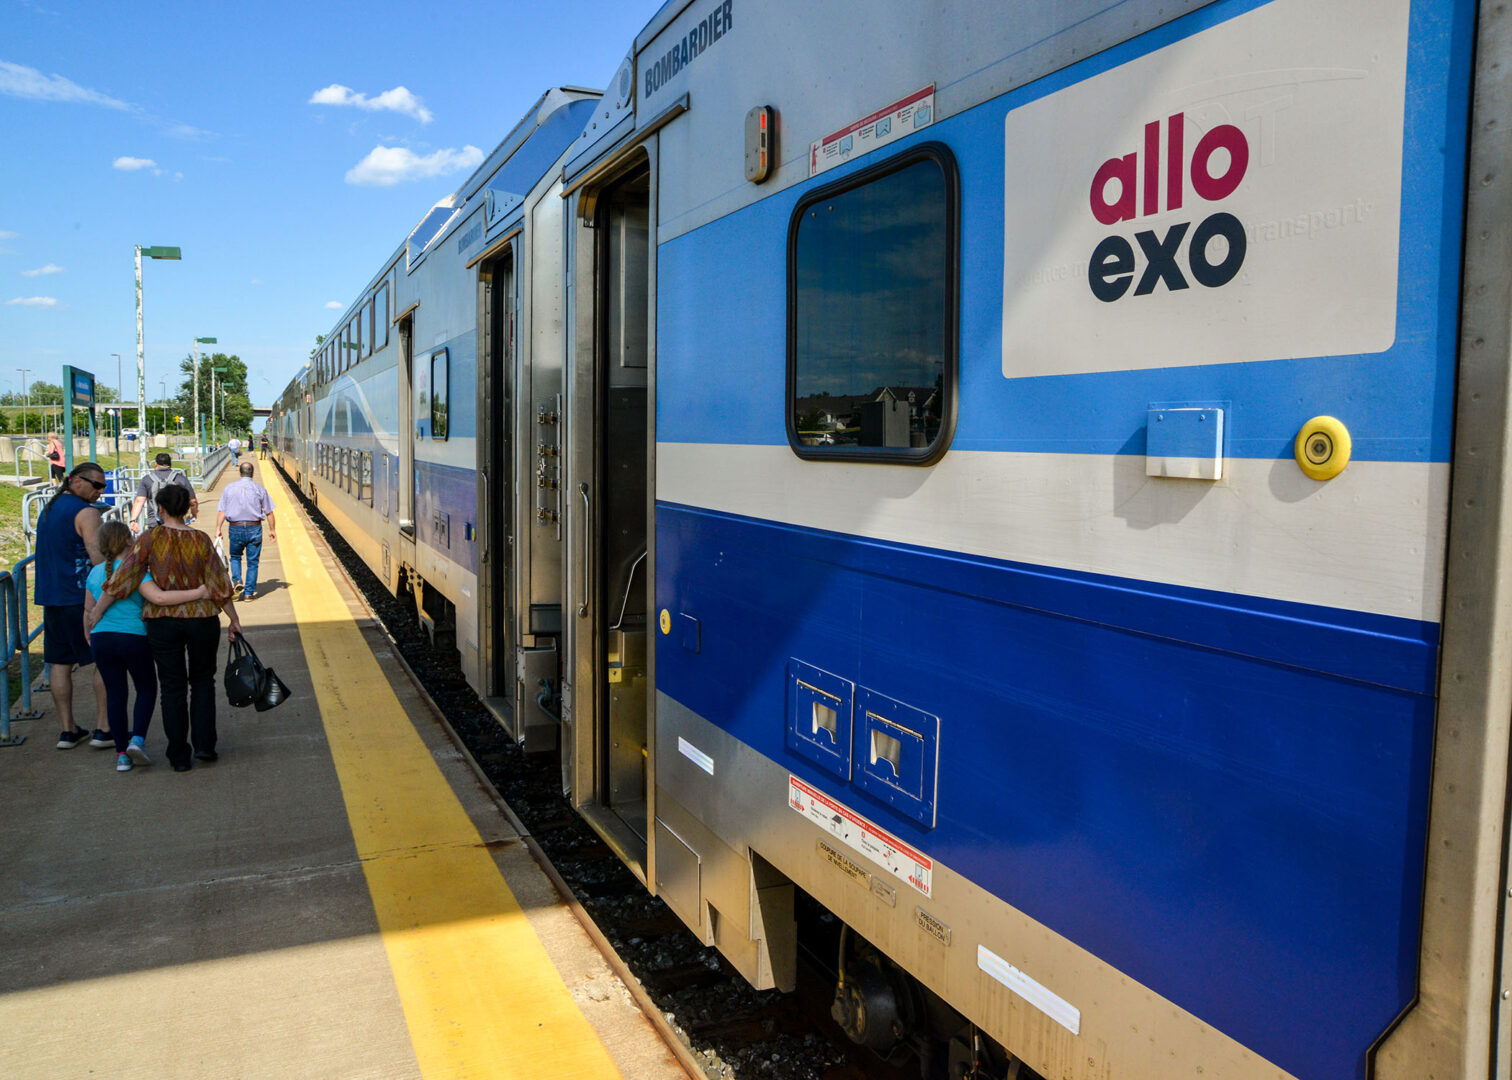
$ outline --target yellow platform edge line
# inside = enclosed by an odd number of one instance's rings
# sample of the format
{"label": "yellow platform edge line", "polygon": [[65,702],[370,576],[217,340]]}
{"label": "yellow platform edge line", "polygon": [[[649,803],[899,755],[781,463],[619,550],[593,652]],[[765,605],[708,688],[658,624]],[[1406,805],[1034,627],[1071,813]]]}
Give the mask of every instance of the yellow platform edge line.
{"label": "yellow platform edge line", "polygon": [[420,1069],[428,1080],[620,1077],[611,1057],[571,997],[473,825],[403,709],[322,562],[292,497],[270,469],[265,479],[283,527],[278,538],[283,569],[347,813]]}

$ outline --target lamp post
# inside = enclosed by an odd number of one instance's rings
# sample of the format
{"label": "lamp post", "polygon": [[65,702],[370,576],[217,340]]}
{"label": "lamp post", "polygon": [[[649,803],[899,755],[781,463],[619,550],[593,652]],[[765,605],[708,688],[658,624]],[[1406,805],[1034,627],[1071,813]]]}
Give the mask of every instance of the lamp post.
{"label": "lamp post", "polygon": [[196,434],[202,458],[204,453],[203,434],[199,427],[200,401],[198,377],[198,362],[197,347],[199,343],[212,344],[218,344],[218,339],[212,336],[194,338],[194,359],[192,380],[194,389],[194,410],[192,415],[196,428]]}
{"label": "lamp post", "polygon": [[120,437],[123,415],[122,409],[124,400],[123,393],[121,354],[111,354],[118,361],[118,386],[115,419],[115,446],[116,468],[120,468]]}
{"label": "lamp post", "polygon": [[[176,261],[181,259],[181,251],[179,247],[135,245],[135,284],[137,347],[137,384],[139,411],[139,429],[144,429],[146,411],[143,324],[142,285],[142,257]],[[145,474],[147,464],[147,450],[145,437],[139,437],[140,451],[139,466]]]}
{"label": "lamp post", "polygon": [[29,397],[27,377],[31,369],[21,368],[16,368],[21,373],[22,381],[23,409],[22,417],[23,423],[23,442],[27,435],[26,422],[27,424],[27,409],[29,405]]}
{"label": "lamp post", "polygon": [[162,411],[162,424],[161,433],[166,435],[168,431],[166,416],[167,401],[166,396],[166,379],[160,379],[160,400]]}
{"label": "lamp post", "polygon": [[[209,402],[212,433],[211,441],[215,442],[216,426],[216,403],[215,388],[216,380],[214,376],[218,373],[223,374],[228,371],[228,367],[222,366],[211,368],[211,393]],[[223,420],[223,409],[222,411],[222,422]]]}

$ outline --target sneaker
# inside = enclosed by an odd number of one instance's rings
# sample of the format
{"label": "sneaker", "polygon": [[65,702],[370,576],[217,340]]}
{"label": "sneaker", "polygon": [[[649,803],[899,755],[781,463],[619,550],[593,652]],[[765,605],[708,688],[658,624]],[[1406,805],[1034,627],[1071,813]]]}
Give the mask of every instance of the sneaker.
{"label": "sneaker", "polygon": [[151,765],[152,761],[146,752],[143,737],[135,736],[131,740],[126,751],[131,760],[140,765]]}
{"label": "sneaker", "polygon": [[116,763],[116,772],[128,772],[132,770],[133,766],[132,759],[125,753],[117,754]]}
{"label": "sneaker", "polygon": [[244,593],[240,598],[242,602],[249,602],[253,601],[255,597],[255,593]]}
{"label": "sneaker", "polygon": [[113,738],[109,732],[99,729],[95,729],[89,740],[89,745],[94,748],[114,748],[115,743]]}
{"label": "sneaker", "polygon": [[194,752],[193,757],[197,760],[208,763],[212,763],[218,761],[218,753],[214,750],[199,750]]}
{"label": "sneaker", "polygon": [[62,731],[55,748],[62,749],[69,749],[82,744],[88,740],[90,734],[82,729],[77,729],[73,731]]}

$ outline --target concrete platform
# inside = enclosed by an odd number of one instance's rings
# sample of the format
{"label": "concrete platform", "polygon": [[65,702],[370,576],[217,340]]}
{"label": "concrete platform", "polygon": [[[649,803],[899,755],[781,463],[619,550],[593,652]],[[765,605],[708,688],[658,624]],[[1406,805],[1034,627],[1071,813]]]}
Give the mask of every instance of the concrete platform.
{"label": "concrete platform", "polygon": [[[164,741],[156,722],[147,747],[158,764],[118,775],[112,750],[54,750],[55,715],[17,724],[27,743],[0,751],[0,867],[0,1070],[7,1078],[138,1077],[573,1077],[681,1078],[686,1075],[560,899],[390,654],[389,646],[270,467],[264,477],[278,505],[278,541],[264,544],[258,601],[238,607],[248,638],[294,693],[272,713],[230,709],[221,696],[218,762],[175,775],[163,761]],[[77,673],[75,696],[80,722],[94,714],[89,680]],[[201,494],[202,524],[213,523],[216,491]]]}

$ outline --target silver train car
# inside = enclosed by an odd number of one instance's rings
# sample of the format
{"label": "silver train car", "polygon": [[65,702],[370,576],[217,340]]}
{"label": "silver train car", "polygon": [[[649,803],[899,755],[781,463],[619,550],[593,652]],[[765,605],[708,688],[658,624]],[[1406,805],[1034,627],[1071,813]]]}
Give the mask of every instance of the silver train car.
{"label": "silver train car", "polygon": [[793,987],[799,939],[817,912],[841,925],[833,1014],[854,1040],[952,1077],[1278,1079],[1505,1077],[1512,1073],[1512,984],[1506,970],[1512,578],[1508,573],[1512,295],[1508,14],[1476,0],[1092,0],[1010,5],[669,0],[636,39],[605,91],[551,90],[457,192],[432,208],[357,297],[275,406],[270,424],[280,462],[394,593],[406,596],[510,734],[529,750],[559,750],[564,794],[637,875],[757,987]]}

